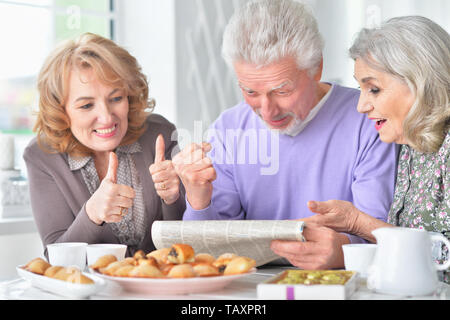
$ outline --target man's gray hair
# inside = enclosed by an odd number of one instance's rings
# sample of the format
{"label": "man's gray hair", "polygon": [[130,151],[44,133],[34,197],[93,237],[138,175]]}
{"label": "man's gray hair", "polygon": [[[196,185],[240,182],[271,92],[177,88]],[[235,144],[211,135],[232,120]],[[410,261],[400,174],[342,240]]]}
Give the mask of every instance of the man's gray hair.
{"label": "man's gray hair", "polygon": [[415,101],[403,124],[404,135],[409,145],[420,152],[436,152],[442,144],[450,125],[450,35],[441,27],[429,19],[419,16],[405,16],[390,19],[377,28],[361,30],[349,51],[352,59],[361,59],[371,67],[394,76],[406,83],[415,96]]}
{"label": "man's gray hair", "polygon": [[289,0],[262,0],[260,1],[250,1],[234,13],[225,29],[223,37],[222,52],[223,57],[229,66],[233,67],[233,62],[244,62],[264,66],[288,57],[294,57],[300,70],[309,70],[309,75],[314,74],[321,62],[324,43],[318,29],[317,22],[310,10],[305,4]]}

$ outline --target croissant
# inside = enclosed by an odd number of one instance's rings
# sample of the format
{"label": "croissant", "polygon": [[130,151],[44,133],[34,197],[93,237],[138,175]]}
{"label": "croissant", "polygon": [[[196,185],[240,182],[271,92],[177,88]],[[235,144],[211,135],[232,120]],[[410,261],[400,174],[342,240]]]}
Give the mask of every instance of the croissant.
{"label": "croissant", "polygon": [[189,262],[193,262],[194,260],[194,256],[195,254],[193,249],[190,245],[186,244],[173,244],[167,257],[170,263],[171,262],[177,264],[183,264]]}

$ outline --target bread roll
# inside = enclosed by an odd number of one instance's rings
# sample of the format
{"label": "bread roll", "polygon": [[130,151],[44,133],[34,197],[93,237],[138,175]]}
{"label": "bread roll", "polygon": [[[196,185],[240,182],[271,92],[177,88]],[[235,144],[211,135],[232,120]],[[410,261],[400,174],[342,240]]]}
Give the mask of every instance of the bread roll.
{"label": "bread roll", "polygon": [[173,244],[169,252],[167,257],[170,263],[171,262],[177,264],[182,264],[195,261],[194,260],[194,256],[195,254],[193,249],[190,245],[186,244]]}
{"label": "bread roll", "polygon": [[193,268],[190,264],[177,264],[172,267],[169,272],[167,276],[171,278],[186,278],[195,277],[196,275]]}

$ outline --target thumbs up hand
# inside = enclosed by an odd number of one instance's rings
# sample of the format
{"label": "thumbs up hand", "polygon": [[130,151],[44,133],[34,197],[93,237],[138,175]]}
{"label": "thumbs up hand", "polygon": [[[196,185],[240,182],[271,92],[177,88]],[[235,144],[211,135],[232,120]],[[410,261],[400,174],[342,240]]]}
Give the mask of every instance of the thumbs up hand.
{"label": "thumbs up hand", "polygon": [[179,197],[179,188],[180,182],[178,176],[175,171],[174,167],[171,160],[165,160],[165,145],[164,140],[161,134],[157,138],[155,144],[155,159],[153,164],[149,168],[150,173],[154,182],[155,189],[157,193],[164,202],[169,205],[175,202]]}
{"label": "thumbs up hand", "polygon": [[107,173],[101,182],[99,187],[96,191],[86,203],[86,211],[89,217],[94,223],[99,224],[103,222],[111,223],[112,222],[119,222],[127,212],[129,208],[133,205],[133,200],[135,196],[135,192],[133,188],[125,185],[121,185],[117,184],[117,175],[118,161],[117,156],[114,152],[110,152],[109,157]]}

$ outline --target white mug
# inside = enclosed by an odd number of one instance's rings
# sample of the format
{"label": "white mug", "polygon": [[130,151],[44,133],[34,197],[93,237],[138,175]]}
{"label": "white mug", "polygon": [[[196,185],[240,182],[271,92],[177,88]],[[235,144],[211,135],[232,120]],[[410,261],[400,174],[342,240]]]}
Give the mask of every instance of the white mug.
{"label": "white mug", "polygon": [[54,266],[61,266],[65,267],[72,266],[77,266],[82,272],[86,266],[86,248],[88,244],[83,242],[64,242],[62,243],[58,243],[48,244],[47,247],[48,255],[49,259],[49,263]]}
{"label": "white mug", "polygon": [[368,272],[369,268],[372,263],[377,248],[377,244],[363,243],[357,244],[346,244],[342,246],[344,256],[345,270],[356,271],[363,277],[367,277]]}

